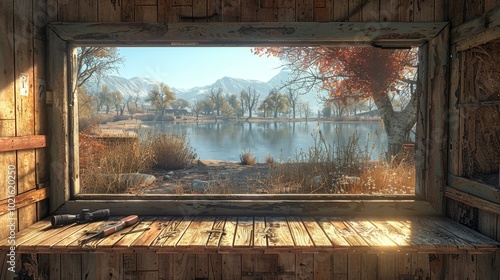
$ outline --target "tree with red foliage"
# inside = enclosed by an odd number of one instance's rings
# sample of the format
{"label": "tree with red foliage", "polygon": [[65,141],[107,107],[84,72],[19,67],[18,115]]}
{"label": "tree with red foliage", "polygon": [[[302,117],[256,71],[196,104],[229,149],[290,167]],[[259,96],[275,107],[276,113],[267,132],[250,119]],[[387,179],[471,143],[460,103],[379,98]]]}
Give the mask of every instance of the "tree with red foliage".
{"label": "tree with red foliage", "polygon": [[[371,98],[377,107],[384,124],[388,138],[390,154],[394,155],[401,149],[401,145],[408,137],[416,121],[417,104],[416,79],[416,73],[418,61],[415,49],[405,50],[387,50],[369,47],[260,47],[253,50],[254,54],[279,57],[292,72],[291,79],[287,84],[306,92],[316,87],[329,93],[326,103],[336,100],[341,100],[345,102],[351,99],[362,101]],[[396,95],[409,94],[407,104],[399,111],[395,109],[391,101]]]}

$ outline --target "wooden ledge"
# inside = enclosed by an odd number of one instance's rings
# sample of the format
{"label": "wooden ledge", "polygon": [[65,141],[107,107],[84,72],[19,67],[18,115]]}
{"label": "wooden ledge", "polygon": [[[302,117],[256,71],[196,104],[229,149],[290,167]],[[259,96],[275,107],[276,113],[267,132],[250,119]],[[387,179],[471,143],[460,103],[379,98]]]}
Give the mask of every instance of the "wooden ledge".
{"label": "wooden ledge", "polygon": [[[480,254],[493,252],[499,248],[500,243],[486,237],[464,226],[445,218],[436,217],[362,218],[328,217],[235,217],[222,216],[216,217],[197,216],[193,217],[169,216],[142,216],[137,224],[100,240],[93,241],[83,246],[79,243],[87,231],[94,231],[108,221],[52,228],[49,220],[43,220],[16,234],[15,239],[16,253],[38,253],[111,252],[206,253],[271,253],[290,252],[303,253],[324,252],[363,253],[410,252],[445,254]],[[7,239],[0,242],[0,250],[11,250]],[[116,220],[122,217],[116,216],[109,220]]]}

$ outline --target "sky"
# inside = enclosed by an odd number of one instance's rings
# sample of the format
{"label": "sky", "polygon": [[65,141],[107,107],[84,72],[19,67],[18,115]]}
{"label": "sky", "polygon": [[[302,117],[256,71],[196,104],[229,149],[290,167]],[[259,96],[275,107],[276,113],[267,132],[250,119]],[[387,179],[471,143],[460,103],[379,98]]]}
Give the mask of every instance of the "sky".
{"label": "sky", "polygon": [[225,76],[236,78],[251,79],[266,82],[280,72],[281,61],[274,57],[260,57],[252,53],[248,47],[160,47],[153,48],[123,47],[118,50],[127,61],[119,68],[117,75],[127,78],[140,77],[148,77],[164,83],[178,89],[188,89],[197,86],[203,86],[208,85]]}

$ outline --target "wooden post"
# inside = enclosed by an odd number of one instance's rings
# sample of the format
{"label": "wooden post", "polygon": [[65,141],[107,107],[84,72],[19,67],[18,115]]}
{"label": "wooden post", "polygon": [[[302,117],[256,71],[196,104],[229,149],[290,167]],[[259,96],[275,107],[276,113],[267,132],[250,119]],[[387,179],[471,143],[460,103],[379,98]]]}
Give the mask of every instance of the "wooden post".
{"label": "wooden post", "polygon": [[68,124],[68,110],[67,106],[68,102],[67,71],[67,53],[66,42],[60,39],[58,35],[50,29],[48,29],[48,70],[48,75],[47,88],[53,92],[53,104],[50,110],[49,115],[50,129],[51,133],[50,138],[50,153],[51,157],[50,172],[50,212],[54,211],[65,202],[69,199],[69,140],[68,135],[69,131]]}

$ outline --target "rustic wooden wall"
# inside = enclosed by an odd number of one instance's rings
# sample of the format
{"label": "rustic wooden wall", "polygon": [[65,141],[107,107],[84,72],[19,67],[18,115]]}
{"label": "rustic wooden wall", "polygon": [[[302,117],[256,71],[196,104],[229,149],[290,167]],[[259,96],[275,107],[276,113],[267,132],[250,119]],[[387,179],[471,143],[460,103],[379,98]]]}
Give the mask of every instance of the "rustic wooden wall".
{"label": "rustic wooden wall", "polygon": [[[231,21],[450,21],[452,28],[478,17],[500,5],[499,0],[326,0],[109,0],[27,0],[21,1],[7,0],[0,2],[0,58],[0,137],[17,137],[48,134],[47,117],[50,107],[46,106],[43,91],[39,91],[45,80],[45,24],[49,21],[110,21],[163,22],[194,21],[198,22]],[[270,255],[264,258],[264,263],[249,255],[218,255],[209,257],[205,255],[49,255],[38,255],[39,268],[47,269],[38,273],[50,273],[56,279],[83,279],[89,273],[108,273],[127,272],[129,276],[142,274],[153,279],[163,273],[187,273],[192,276],[200,275],[202,280],[209,271],[216,271],[214,275],[234,279],[254,279],[251,273],[262,272],[260,279],[273,279],[271,272],[276,273],[282,268],[301,278],[319,278],[324,274],[344,279],[359,275],[377,276],[381,279],[391,279],[395,275],[420,273],[424,276],[446,276],[450,279],[465,277],[487,279],[499,279],[500,253],[495,256],[439,255],[400,255],[396,254],[378,255],[336,254],[332,256],[316,255]],[[8,164],[15,164],[17,172],[16,230],[20,230],[46,216],[47,202],[45,189],[49,167],[45,148],[25,148],[21,150],[0,151],[0,239],[10,234],[7,225],[9,221],[6,180]],[[500,241],[500,216],[450,200],[448,204],[449,216],[476,228],[485,235]],[[21,76],[29,76],[28,96],[21,96]],[[109,263],[111,272],[102,266]]]}
{"label": "rustic wooden wall", "polygon": [[[47,216],[47,195],[48,165],[45,137],[40,135],[47,135],[47,108],[45,104],[45,28],[48,13],[44,1],[0,1],[0,33],[3,37],[0,41],[0,135],[1,139],[0,148],[0,238],[8,237],[10,230],[7,225],[15,224],[16,230],[21,230],[32,224],[42,217]],[[11,193],[9,188],[15,180],[15,190]],[[15,172],[9,174],[9,165]]]}

